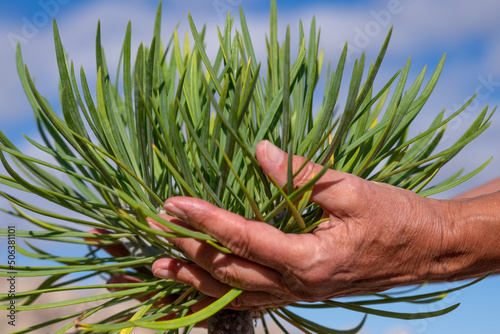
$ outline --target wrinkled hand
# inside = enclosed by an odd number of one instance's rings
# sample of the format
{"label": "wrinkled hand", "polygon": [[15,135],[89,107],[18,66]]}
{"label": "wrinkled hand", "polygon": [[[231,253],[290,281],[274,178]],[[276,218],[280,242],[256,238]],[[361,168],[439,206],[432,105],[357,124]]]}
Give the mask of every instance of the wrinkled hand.
{"label": "wrinkled hand", "polygon": [[[177,197],[168,199],[163,207],[170,215],[163,216],[170,221],[202,231],[214,237],[224,246],[231,250],[232,254],[226,254],[202,241],[188,238],[168,239],[182,250],[194,263],[188,263],[170,258],[158,259],[153,266],[154,275],[190,285],[212,297],[220,297],[233,287],[246,290],[227,307],[235,309],[256,309],[286,305],[298,301],[314,302],[342,296],[378,292],[397,286],[447,279],[453,275],[455,245],[454,229],[450,227],[451,202],[423,198],[409,191],[385,184],[367,181],[350,174],[329,170],[313,188],[311,200],[321,206],[329,220],[320,224],[312,234],[286,234],[268,224],[248,219],[216,207],[209,203],[195,198]],[[257,158],[264,172],[275,179],[279,186],[286,184],[287,154],[264,140],[256,147]],[[323,168],[309,162],[294,179],[294,186],[301,187]],[[294,173],[304,163],[305,157],[293,156]],[[167,230],[163,225],[150,220],[152,228]]]}

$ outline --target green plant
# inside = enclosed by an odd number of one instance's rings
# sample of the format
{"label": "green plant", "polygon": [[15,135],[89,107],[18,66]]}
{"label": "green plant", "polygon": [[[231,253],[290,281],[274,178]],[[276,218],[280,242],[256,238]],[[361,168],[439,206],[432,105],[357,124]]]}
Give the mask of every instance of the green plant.
{"label": "green plant", "polygon": [[[84,69],[80,70],[78,81],[73,64],[68,62],[54,21],[54,38],[59,70],[62,117],[55,112],[35,86],[18,48],[17,65],[22,84],[33,109],[44,145],[26,137],[31,144],[55,161],[31,157],[22,152],[0,132],[0,158],[10,176],[0,175],[0,182],[5,187],[33,193],[78,215],[55,213],[0,190],[1,195],[12,203],[10,214],[26,219],[39,227],[38,231],[17,231],[18,237],[88,245],[88,252],[79,258],[49,253],[28,242],[29,250],[18,246],[18,252],[40,260],[47,259],[58,262],[58,266],[16,267],[18,277],[47,276],[38,289],[17,294],[18,311],[28,311],[102,300],[98,306],[90,305],[85,313],[74,313],[15,333],[27,333],[57,321],[65,322],[58,334],[75,327],[81,333],[129,333],[135,326],[158,329],[158,333],[170,333],[184,327],[189,331],[195,323],[215,314],[242,291],[234,289],[209,307],[188,316],[189,307],[205,296],[187,286],[154,277],[146,268],[162,256],[185,257],[161,237],[176,236],[197,238],[225,251],[212,237],[168,222],[158,215],[165,199],[178,195],[199,197],[236,213],[271,224],[289,233],[308,233],[321,221],[322,209],[308,201],[311,187],[322,174],[318,174],[305,186],[296,190],[277,189],[263,174],[254,156],[255,146],[263,139],[268,139],[292,154],[302,155],[325,166],[323,171],[332,168],[412,190],[423,196],[429,196],[465,181],[486,166],[487,162],[462,177],[458,173],[437,184],[429,185],[436,173],[466,145],[488,127],[491,114],[486,106],[459,140],[446,149],[435,152],[448,123],[470,104],[471,100],[446,119],[443,111],[438,113],[427,129],[414,137],[408,137],[409,127],[428,99],[442,70],[444,57],[428,81],[424,85],[425,68],[411,84],[407,83],[410,61],[377,91],[373,84],[388,46],[390,32],[376,61],[369,65],[366,74],[364,54],[354,63],[346,100],[341,113],[337,102],[346,64],[347,44],[335,69],[326,68],[325,94],[318,110],[313,109],[314,92],[322,72],[323,56],[318,47],[319,35],[313,18],[307,42],[302,23],[299,27],[299,43],[296,59],[291,60],[289,28],[284,43],[278,43],[276,3],[271,4],[270,33],[267,40],[268,61],[262,68],[255,56],[244,14],[240,9],[241,31],[234,31],[232,18],[228,16],[223,31],[217,30],[220,44],[216,58],[212,60],[206,55],[203,41],[206,29],[199,31],[189,16],[193,47],[187,38],[182,48],[176,30],[166,46],[160,40],[161,2],[158,9],[153,38],[149,47],[140,45],[133,64],[131,48],[131,24],[127,28],[116,80],[110,78],[98,25],[96,41],[97,85],[95,96],[90,92]],[[330,301],[314,304],[294,304],[304,308],[343,308],[364,313],[406,319],[436,316],[452,311],[457,305],[433,312],[409,314],[372,309],[368,305],[404,302],[436,302],[449,291],[398,296],[380,294],[366,297],[354,302]],[[128,290],[69,300],[55,304],[34,304],[39,295],[78,289],[94,289],[104,287],[124,288]],[[287,308],[267,309],[268,316],[281,327],[280,321],[287,321],[308,333],[339,333],[302,318]],[[85,322],[89,316],[126,301],[153,294],[150,298],[94,324]],[[141,279],[136,283],[82,285],[88,277],[125,274]],[[109,257],[97,249],[118,242],[126,244],[132,255],[123,257]],[[161,233],[148,227],[146,216],[170,227],[173,233]],[[175,302],[156,308],[155,301],[174,295]],[[86,232],[94,227],[114,232],[103,234]],[[154,321],[174,312],[175,320]],[[1,266],[0,276],[8,276],[8,266]],[[344,333],[358,332],[364,320],[355,328]]]}

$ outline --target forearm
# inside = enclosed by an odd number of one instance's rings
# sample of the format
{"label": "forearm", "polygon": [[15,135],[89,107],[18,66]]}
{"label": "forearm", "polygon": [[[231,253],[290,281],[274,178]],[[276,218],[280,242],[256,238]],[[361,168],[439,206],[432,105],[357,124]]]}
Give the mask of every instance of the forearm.
{"label": "forearm", "polygon": [[477,277],[500,269],[500,191],[497,192],[469,199],[462,199],[450,201],[451,216],[453,220],[449,231],[445,231],[445,236],[451,241],[442,243],[447,247],[444,257],[448,257],[451,260],[446,265],[448,269],[448,279],[452,280]]}
{"label": "forearm", "polygon": [[464,193],[458,195],[453,198],[454,199],[474,198],[475,197],[487,194],[496,193],[494,192],[500,191],[500,178],[497,178],[487,183],[483,184]]}

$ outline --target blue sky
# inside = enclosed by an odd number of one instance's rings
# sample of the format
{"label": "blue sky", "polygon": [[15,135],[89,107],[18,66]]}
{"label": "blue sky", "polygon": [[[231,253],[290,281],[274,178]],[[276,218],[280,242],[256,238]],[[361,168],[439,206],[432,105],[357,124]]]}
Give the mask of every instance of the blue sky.
{"label": "blue sky", "polygon": [[[380,76],[381,82],[389,77],[412,56],[412,78],[427,64],[429,75],[445,52],[447,58],[441,79],[421,116],[415,122],[415,133],[424,128],[436,114],[444,108],[450,113],[477,91],[477,102],[465,113],[449,126],[449,141],[443,144],[451,145],[451,140],[463,132],[474,117],[487,104],[495,106],[500,100],[500,24],[500,2],[493,0],[468,1],[464,0],[452,0],[318,1],[290,1],[278,0],[279,28],[283,34],[287,23],[296,33],[299,19],[303,19],[306,30],[314,14],[321,29],[321,45],[325,52],[325,59],[335,63],[346,40],[350,46],[352,59],[360,55],[360,50],[366,50],[369,61],[374,59],[390,26],[394,26],[394,33]],[[97,1],[69,0],[11,1],[0,0],[0,129],[22,147],[22,132],[36,138],[36,131],[29,107],[17,78],[13,45],[20,40],[24,58],[40,89],[53,104],[57,105],[58,80],[52,41],[52,17],[56,17],[66,50],[77,67],[83,65],[87,74],[95,72],[94,57],[94,40],[97,21],[101,19],[103,40],[111,68],[117,61],[127,22],[132,20],[133,42],[137,45],[142,41],[149,43],[157,1]],[[496,313],[498,309],[496,303],[500,296],[500,278],[490,278],[472,287],[451,295],[446,303],[462,303],[459,309],[448,315],[427,321],[408,322],[369,317],[363,333],[369,334],[440,333],[494,333],[500,326]],[[236,16],[240,4],[245,10],[258,55],[265,52],[264,35],[268,29],[269,2],[261,0],[185,0],[181,1],[164,1],[164,36],[169,36],[177,22],[181,21],[180,32],[187,31],[187,14],[188,10],[197,22],[206,22],[208,51],[216,41],[215,26],[223,24],[224,14],[228,9]],[[479,176],[456,189],[440,196],[449,197],[498,176],[500,168],[500,148],[499,144],[500,117],[498,113],[492,117],[493,125],[443,170],[442,177],[461,168],[471,170],[493,155],[493,161]],[[343,312],[315,315],[316,319],[330,326],[347,326],[359,319],[359,315]],[[431,286],[438,290],[445,285]]]}

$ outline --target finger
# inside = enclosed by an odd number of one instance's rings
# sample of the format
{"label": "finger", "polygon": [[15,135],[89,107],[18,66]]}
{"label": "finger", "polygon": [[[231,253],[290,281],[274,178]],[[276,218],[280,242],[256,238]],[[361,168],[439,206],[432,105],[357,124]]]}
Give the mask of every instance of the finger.
{"label": "finger", "polygon": [[238,215],[216,207],[208,202],[196,198],[180,197],[173,197],[166,201],[164,207],[166,211],[179,217],[195,228],[212,236],[231,251],[235,255],[271,268],[283,273],[295,266],[297,258],[307,258],[317,248],[317,241],[314,235],[310,234],[294,235],[285,233],[265,223],[247,219]]}
{"label": "finger", "polygon": [[[190,225],[180,219],[177,218],[166,214],[158,214],[160,217],[170,222],[190,230],[196,231],[196,229]],[[149,217],[145,218],[148,222],[150,227],[157,230],[166,232],[170,233],[174,233],[175,231]],[[167,238],[165,239],[169,239],[171,238]]]}
{"label": "finger", "polygon": [[[339,213],[338,210],[343,211],[352,206],[352,199],[359,190],[354,191],[356,187],[362,184],[361,179],[353,175],[330,169],[315,183],[311,196],[311,201],[317,203],[326,211]],[[278,186],[286,185],[287,179],[288,154],[283,151],[268,141],[261,141],[256,148],[256,153],[257,159],[263,170],[266,174],[276,181]],[[311,162],[309,162],[302,168],[307,159],[300,156],[293,156],[292,161],[293,170],[294,174],[298,173],[294,178],[294,186],[298,188],[303,186],[322,170],[324,166]]]}
{"label": "finger", "polygon": [[[132,283],[142,283],[143,281],[136,277],[128,275],[115,275],[110,278],[107,282],[107,284]],[[169,304],[176,300],[179,297],[176,295],[169,295],[159,299],[154,303],[154,307],[159,307],[162,305]],[[142,302],[148,300],[152,298],[156,295],[157,291],[144,295],[137,294],[136,299]],[[132,287],[108,287],[107,289],[112,292],[125,290],[132,289]]]}
{"label": "finger", "polygon": [[[143,281],[133,276],[127,275],[115,275],[107,281],[108,284],[125,283],[139,283]],[[179,297],[179,295],[171,295],[165,296],[157,300],[152,307],[155,308],[160,308],[166,305],[173,304]],[[217,299],[211,299],[205,298],[200,301],[194,304],[190,307],[190,311],[188,311],[187,315],[191,314],[200,310],[212,303]],[[175,312],[155,320],[156,321],[164,321],[174,319],[178,314],[178,312]],[[142,302],[146,301],[154,297],[157,292],[155,292],[142,296],[137,297],[136,299]],[[117,291],[122,291],[130,288],[111,287],[107,289],[112,292]],[[201,321],[194,326],[199,327],[206,327],[207,324],[206,321]]]}
{"label": "finger", "polygon": [[[139,279],[135,277],[128,275],[115,275],[110,278],[106,283],[109,284],[131,283],[140,283],[143,282]],[[147,300],[153,296],[154,296],[154,293],[150,294],[136,297],[136,299],[142,302],[143,301]],[[121,291],[126,290],[131,288],[117,287],[107,287],[108,290],[112,292]]]}
{"label": "finger", "polygon": [[[122,257],[129,256],[130,252],[124,247],[125,246],[118,241],[116,243],[101,246],[107,253],[114,257]],[[88,233],[103,234],[112,234],[113,232],[100,228],[96,228],[88,231]],[[103,239],[93,238],[85,238],[86,241],[100,241]]]}
{"label": "finger", "polygon": [[[202,268],[204,273],[208,273],[219,281],[227,285],[245,290],[254,291],[262,291],[277,294],[290,294],[282,275],[270,268],[247,260],[235,255],[224,253],[220,251],[203,241],[189,238],[169,238],[169,241],[182,250],[184,254]],[[149,223],[152,228],[160,228],[164,225],[159,226],[152,222]],[[162,269],[169,270],[166,267]]]}
{"label": "finger", "polygon": [[219,297],[230,291],[231,287],[217,280],[196,264],[184,262],[177,259],[169,258],[163,258],[153,262],[152,270],[154,275],[161,278],[174,280],[177,282],[189,285],[197,288],[197,289],[210,296]]}
{"label": "finger", "polygon": [[[153,269],[154,275],[161,278],[174,280],[174,281],[192,286],[203,293],[214,298],[220,298],[232,289],[232,287],[221,282],[213,277],[206,271],[197,265],[192,263],[187,263],[176,259],[168,258],[164,258],[156,261],[153,265]],[[254,291],[245,291],[240,295],[227,307],[234,309],[263,308],[269,305],[278,306],[288,305],[292,300],[286,300],[266,292]]]}

